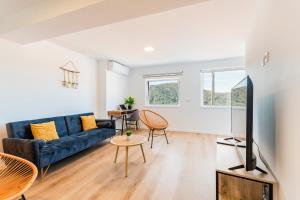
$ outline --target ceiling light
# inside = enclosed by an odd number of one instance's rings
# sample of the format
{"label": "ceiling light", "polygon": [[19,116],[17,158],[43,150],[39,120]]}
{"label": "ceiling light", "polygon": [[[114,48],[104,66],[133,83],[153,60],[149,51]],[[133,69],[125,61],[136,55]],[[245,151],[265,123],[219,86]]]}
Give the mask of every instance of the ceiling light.
{"label": "ceiling light", "polygon": [[145,46],[144,51],[149,52],[153,52],[154,50],[154,48],[150,46],[147,47],[146,48]]}

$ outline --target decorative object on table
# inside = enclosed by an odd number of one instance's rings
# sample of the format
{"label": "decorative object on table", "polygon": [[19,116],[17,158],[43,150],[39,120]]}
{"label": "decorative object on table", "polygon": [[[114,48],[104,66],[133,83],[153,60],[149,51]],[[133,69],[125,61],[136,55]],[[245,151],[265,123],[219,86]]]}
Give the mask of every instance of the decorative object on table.
{"label": "decorative object on table", "polygon": [[127,140],[129,141],[131,137],[132,133],[133,134],[132,130],[128,129],[126,132]]}
{"label": "decorative object on table", "polygon": [[0,151],[0,199],[5,199],[9,200],[14,199],[21,197],[22,200],[25,200],[24,192],[32,185],[36,178],[38,173],[36,166],[32,163],[24,159],[9,154],[1,153]]}
{"label": "decorative object on table", "polygon": [[134,105],[135,101],[136,100],[132,97],[130,96],[127,98],[125,98],[125,105],[127,105],[128,109],[131,110],[133,105]]}
{"label": "decorative object on table", "polygon": [[146,163],[146,160],[143,148],[142,144],[143,145],[147,140],[147,138],[141,135],[134,134],[133,136],[132,134],[130,141],[127,141],[125,137],[128,137],[124,135],[122,136],[116,136],[112,138],[110,142],[117,147],[115,156],[114,163],[116,163],[119,150],[119,147],[125,147],[126,151],[125,158],[125,177],[127,177],[128,173],[128,155],[129,147],[138,146],[140,146],[143,157],[144,163]]}
{"label": "decorative object on table", "polygon": [[127,110],[126,106],[124,105],[126,104],[120,104],[119,106],[121,110]]}
{"label": "decorative object on table", "polygon": [[[168,127],[168,121],[163,117],[157,113],[154,112],[150,110],[141,110],[140,113],[140,118],[143,123],[148,127],[149,131],[148,142],[150,138],[151,135],[151,149],[153,145],[153,137],[156,136],[160,136],[164,135],[168,144],[169,144],[165,129]],[[154,131],[163,131],[163,134],[154,134]]]}
{"label": "decorative object on table", "polygon": [[135,126],[135,129],[138,130],[138,122],[140,118],[139,115],[139,111],[137,110],[132,113],[128,115],[130,116],[126,115],[126,120],[125,118],[126,124],[127,129],[128,127]]}
{"label": "decorative object on table", "polygon": [[69,61],[61,67],[60,68],[63,72],[63,78],[62,85],[67,88],[70,88],[77,89],[79,84],[79,73],[78,69],[75,64],[71,61]]}

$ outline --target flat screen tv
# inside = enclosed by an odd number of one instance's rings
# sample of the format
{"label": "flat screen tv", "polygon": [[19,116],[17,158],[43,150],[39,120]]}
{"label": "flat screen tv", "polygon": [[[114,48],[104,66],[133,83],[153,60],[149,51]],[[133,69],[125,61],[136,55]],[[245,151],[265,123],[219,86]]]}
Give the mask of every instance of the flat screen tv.
{"label": "flat screen tv", "polygon": [[[254,90],[252,81],[248,75],[247,77],[242,80],[236,85],[232,88],[231,93],[231,132],[234,140],[240,142],[245,142],[246,154],[246,158],[243,165],[236,166],[229,169],[233,170],[241,168],[245,168],[247,171],[258,170],[261,172],[266,173],[265,171],[261,169],[256,166],[256,157],[253,151],[253,90]],[[240,144],[236,146],[238,150],[242,145]]]}

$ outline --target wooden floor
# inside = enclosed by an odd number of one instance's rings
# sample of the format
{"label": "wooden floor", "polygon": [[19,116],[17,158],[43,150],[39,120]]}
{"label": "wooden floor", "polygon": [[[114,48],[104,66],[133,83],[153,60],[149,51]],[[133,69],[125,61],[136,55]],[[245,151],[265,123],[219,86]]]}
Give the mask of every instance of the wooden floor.
{"label": "wooden floor", "polygon": [[[154,138],[154,145],[152,150],[149,142],[144,144],[144,148],[147,161],[145,164],[139,146],[129,148],[129,169],[127,178],[124,177],[124,171],[125,149],[120,148],[117,164],[113,163],[116,147],[112,145],[108,141],[103,144],[96,147],[80,153],[52,166],[43,181],[37,180],[26,194],[27,200],[62,200],[66,199],[77,200],[90,199],[113,200],[123,200],[128,199],[141,200],[145,199],[162,200],[215,200],[215,176],[216,154],[216,137],[209,135],[188,133],[170,132],[168,134],[170,144],[166,144],[165,137],[160,137]],[[139,133],[146,135],[146,132]]]}

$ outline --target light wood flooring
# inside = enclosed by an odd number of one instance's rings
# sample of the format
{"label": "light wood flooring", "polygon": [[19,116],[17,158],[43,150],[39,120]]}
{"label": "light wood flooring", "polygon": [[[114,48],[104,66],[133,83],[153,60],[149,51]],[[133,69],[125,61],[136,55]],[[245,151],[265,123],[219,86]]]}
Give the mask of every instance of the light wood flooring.
{"label": "light wood flooring", "polygon": [[[49,171],[44,180],[38,179],[25,195],[28,200],[82,200],[86,199],[117,200],[151,200],[215,200],[215,176],[216,154],[216,137],[211,135],[176,132],[168,132],[168,136],[170,144],[166,144],[166,140],[163,136],[154,138],[154,142],[153,149],[150,148],[150,141],[144,144],[145,155],[148,162],[144,163],[141,151],[139,146],[129,148],[129,161],[128,178],[124,177],[125,148],[120,148],[117,163],[113,163],[116,147],[110,144],[109,140],[98,146],[82,152],[50,167]],[[138,133],[148,135],[143,130]]]}

